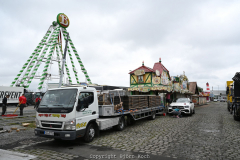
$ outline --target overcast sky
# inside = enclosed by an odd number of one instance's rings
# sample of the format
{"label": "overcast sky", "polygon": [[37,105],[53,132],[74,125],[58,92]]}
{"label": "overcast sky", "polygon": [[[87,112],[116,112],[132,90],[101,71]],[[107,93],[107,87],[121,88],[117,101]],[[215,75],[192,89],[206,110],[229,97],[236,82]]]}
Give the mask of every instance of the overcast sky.
{"label": "overcast sky", "polygon": [[[240,1],[234,0],[203,0],[199,1],[185,0],[105,0],[95,0],[83,1],[77,0],[65,1],[43,0],[39,1],[25,0],[0,0],[0,16],[1,20],[0,29],[0,53],[1,57],[0,70],[0,85],[9,86],[40,41],[53,21],[56,21],[56,16],[60,13],[64,13],[70,18],[70,25],[67,29],[87,71],[93,83],[110,85],[125,86],[129,86],[129,70],[133,70],[141,66],[143,60],[145,65],[152,68],[154,64],[161,57],[163,65],[169,70],[171,76],[176,76],[182,74],[184,70],[190,82],[197,81],[198,85],[206,90],[206,82],[209,82],[211,89],[217,90],[219,84],[219,89],[225,89],[226,81],[231,80],[235,73],[240,71],[239,53],[240,47]],[[31,84],[30,89],[35,90],[38,86],[39,80],[35,79]],[[79,71],[80,81],[85,81],[84,75]],[[57,74],[57,70],[52,67],[52,74]],[[52,65],[57,67],[57,62]],[[72,73],[73,82],[75,83],[74,77]],[[42,67],[38,72],[42,72]]]}

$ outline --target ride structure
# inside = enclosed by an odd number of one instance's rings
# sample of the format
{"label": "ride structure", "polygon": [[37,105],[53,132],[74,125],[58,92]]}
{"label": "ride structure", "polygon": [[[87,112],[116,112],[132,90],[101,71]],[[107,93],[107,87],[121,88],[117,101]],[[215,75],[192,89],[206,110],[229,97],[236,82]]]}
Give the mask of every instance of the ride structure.
{"label": "ride structure", "polygon": [[[66,41],[68,33],[66,28],[69,26],[70,22],[68,17],[63,13],[59,13],[57,16],[57,23],[55,20],[50,26],[46,33],[34,51],[23,66],[19,73],[11,84],[11,87],[16,86],[20,86],[26,88],[28,88],[34,78],[40,79],[40,83],[38,85],[38,89],[41,90],[45,82],[51,79],[58,79],[61,75],[62,61],[63,57],[62,44],[62,36]],[[88,84],[92,84],[89,76],[72,41],[69,34],[68,41],[67,45],[68,56],[71,62],[72,69],[76,80],[77,84],[80,84],[78,77],[78,72],[74,63],[72,54],[70,48],[71,47],[73,52],[79,64],[81,69],[84,74]],[[54,77],[51,73],[51,66],[54,61],[58,62],[58,66],[59,70],[58,75]],[[65,72],[68,78],[69,84],[72,84],[72,79],[70,73],[69,66],[65,62],[64,69],[65,67]],[[42,75],[40,77],[36,74],[40,66],[44,61],[45,63]],[[56,57],[53,56],[56,55]]]}

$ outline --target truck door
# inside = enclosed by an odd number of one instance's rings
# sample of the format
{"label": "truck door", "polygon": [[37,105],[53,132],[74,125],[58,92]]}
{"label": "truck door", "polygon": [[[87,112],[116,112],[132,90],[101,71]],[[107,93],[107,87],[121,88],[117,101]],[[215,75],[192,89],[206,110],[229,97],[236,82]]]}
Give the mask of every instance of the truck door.
{"label": "truck door", "polygon": [[95,97],[94,92],[88,91],[84,92],[80,92],[78,98],[78,105],[80,106],[80,110],[78,111],[76,111],[76,130],[80,130],[85,129],[89,121],[93,119],[97,119],[98,117],[97,109],[98,105],[97,97]]}

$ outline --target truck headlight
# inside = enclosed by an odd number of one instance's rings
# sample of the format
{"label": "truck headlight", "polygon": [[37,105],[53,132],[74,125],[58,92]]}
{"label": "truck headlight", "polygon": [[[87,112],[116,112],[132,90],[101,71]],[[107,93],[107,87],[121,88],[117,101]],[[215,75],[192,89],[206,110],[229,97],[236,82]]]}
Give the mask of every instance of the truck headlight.
{"label": "truck headlight", "polygon": [[189,108],[189,106],[185,106],[185,108]]}
{"label": "truck headlight", "polygon": [[75,130],[76,128],[76,120],[75,119],[71,119],[71,120],[65,122],[64,126],[64,130]]}
{"label": "truck headlight", "polygon": [[40,127],[39,122],[39,121],[36,117],[35,119],[36,127]]}
{"label": "truck headlight", "polygon": [[172,109],[172,106],[169,106],[168,109]]}

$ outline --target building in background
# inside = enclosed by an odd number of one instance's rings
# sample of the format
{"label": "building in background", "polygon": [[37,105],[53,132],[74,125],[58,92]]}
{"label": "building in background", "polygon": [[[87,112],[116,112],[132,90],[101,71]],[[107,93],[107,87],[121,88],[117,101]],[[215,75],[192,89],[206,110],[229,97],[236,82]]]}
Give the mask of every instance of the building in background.
{"label": "building in background", "polygon": [[161,62],[161,58],[159,61],[160,62],[156,62],[153,67],[153,69],[144,65],[144,61],[142,64],[143,65],[134,70],[129,73],[130,75],[130,88],[127,90],[131,92],[131,95],[145,95],[143,94],[152,95],[157,95],[160,93],[167,93],[172,91],[172,85],[170,76],[169,72],[166,68]]}
{"label": "building in background", "polygon": [[192,102],[195,104],[199,104],[199,87],[197,86],[197,82],[189,82],[189,91],[193,93],[192,98]]}
{"label": "building in background", "polygon": [[211,94],[213,94],[214,98],[214,99],[218,99],[218,100],[222,99],[227,100],[226,90],[215,90],[211,91]]}

